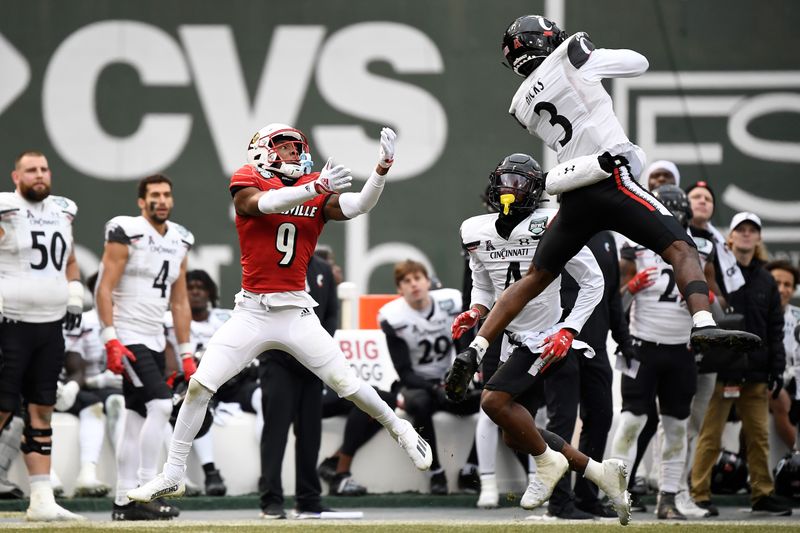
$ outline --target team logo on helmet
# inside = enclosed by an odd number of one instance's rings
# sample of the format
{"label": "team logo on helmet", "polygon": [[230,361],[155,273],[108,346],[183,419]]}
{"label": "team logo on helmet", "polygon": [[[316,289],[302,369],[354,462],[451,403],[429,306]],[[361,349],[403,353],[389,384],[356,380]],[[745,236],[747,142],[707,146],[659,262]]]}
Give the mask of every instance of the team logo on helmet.
{"label": "team logo on helmet", "polygon": [[567,39],[568,34],[560,29],[555,23],[539,15],[529,15],[517,18],[505,31],[501,45],[502,50],[507,64],[514,72],[523,77],[527,77],[562,43]]}

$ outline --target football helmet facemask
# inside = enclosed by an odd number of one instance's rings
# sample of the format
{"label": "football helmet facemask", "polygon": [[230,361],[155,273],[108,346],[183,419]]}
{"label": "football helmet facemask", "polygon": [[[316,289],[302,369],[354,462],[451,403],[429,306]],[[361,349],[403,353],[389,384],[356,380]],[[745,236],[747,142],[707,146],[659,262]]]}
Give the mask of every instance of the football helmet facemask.
{"label": "football helmet facemask", "polygon": [[569,34],[561,29],[553,22],[539,15],[527,15],[518,18],[507,28],[502,39],[501,48],[507,64],[516,74],[526,78],[562,43],[566,40]]}
{"label": "football helmet facemask", "polygon": [[661,202],[684,228],[688,228],[693,215],[686,193],[676,185],[666,184],[657,188],[652,191],[653,196]]}
{"label": "football helmet facemask", "polygon": [[511,213],[532,212],[539,204],[545,188],[545,180],[540,165],[534,158],[527,154],[515,153],[504,158],[490,175],[487,202],[502,214],[507,215]]}
{"label": "football helmet facemask", "polygon": [[[292,179],[296,179],[311,172],[313,164],[306,137],[300,131],[285,124],[273,123],[262,128],[251,138],[247,150],[247,159],[249,164],[256,168],[263,177],[268,178],[274,175]],[[294,148],[291,155],[285,158],[280,155],[279,150],[287,147]]]}

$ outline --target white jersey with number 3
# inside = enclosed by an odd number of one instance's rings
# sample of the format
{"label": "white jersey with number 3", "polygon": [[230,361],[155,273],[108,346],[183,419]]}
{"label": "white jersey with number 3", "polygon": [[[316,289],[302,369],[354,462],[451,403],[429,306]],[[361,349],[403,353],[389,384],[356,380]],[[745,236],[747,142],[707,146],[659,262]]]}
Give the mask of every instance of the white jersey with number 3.
{"label": "white jersey with number 3", "polygon": [[117,216],[107,223],[105,233],[106,242],[113,242],[127,245],[129,254],[122,277],[112,293],[114,325],[122,342],[126,344],[144,343],[152,337],[152,342],[145,343],[152,349],[159,351],[164,349],[164,315],[169,303],[172,285],[178,277],[182,261],[194,243],[194,236],[181,225],[168,220],[166,232],[162,237],[144,217]]}
{"label": "white jersey with number 3", "polygon": [[15,192],[2,192],[0,196],[0,226],[4,233],[0,240],[0,293],[3,299],[3,315],[10,319],[34,323],[53,322],[64,318],[68,298],[66,272],[67,262],[73,248],[72,222],[77,213],[77,205],[67,198],[52,195],[39,202],[31,202]]}

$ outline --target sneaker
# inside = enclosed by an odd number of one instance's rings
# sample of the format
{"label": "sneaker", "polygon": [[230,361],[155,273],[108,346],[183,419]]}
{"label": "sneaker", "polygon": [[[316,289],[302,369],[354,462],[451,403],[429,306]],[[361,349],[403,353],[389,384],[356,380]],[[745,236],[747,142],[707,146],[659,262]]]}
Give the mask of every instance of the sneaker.
{"label": "sneaker", "polygon": [[526,490],[521,499],[520,506],[525,509],[531,510],[544,504],[550,497],[555,486],[567,471],[569,466],[566,458],[561,453],[554,453],[552,462],[542,465],[537,464],[537,473],[530,482]]}
{"label": "sneaker", "polygon": [[329,512],[334,512],[333,509],[318,504],[318,505],[311,507],[303,507],[295,508],[292,512],[292,517],[298,519],[317,519],[321,518],[322,513]]}
{"label": "sneaker", "polygon": [[792,513],[792,507],[774,495],[767,495],[757,500],[752,506],[753,513],[766,514],[773,516],[790,516]]}
{"label": "sneaker", "polygon": [[411,423],[406,420],[401,420],[401,430],[396,434],[389,432],[398,443],[405,451],[419,470],[429,470],[433,458],[430,446],[414,429]]}
{"label": "sneaker", "polygon": [[215,469],[206,473],[205,478],[205,493],[209,496],[223,496],[227,493],[227,488],[221,475],[219,470]]}
{"label": "sneaker", "polygon": [[625,465],[622,461],[615,459],[609,459],[602,462],[603,473],[598,480],[594,480],[599,489],[603,491],[608,498],[613,508],[617,513],[621,525],[627,525],[631,517],[631,507],[630,496],[627,490],[627,473]]}
{"label": "sneaker", "polygon": [[468,494],[479,494],[481,489],[481,478],[479,474],[477,466],[472,464],[469,464],[460,470],[457,483],[459,491]]}
{"label": "sneaker", "polygon": [[476,504],[478,508],[487,509],[499,507],[499,493],[495,474],[484,474],[480,476],[480,495]]}
{"label": "sneaker", "polygon": [[687,520],[686,516],[678,510],[675,504],[675,493],[663,492],[659,492],[657,503],[656,515],[658,519],[679,520]]}
{"label": "sneaker", "polygon": [[630,507],[632,512],[647,512],[647,507],[642,501],[640,495],[636,493],[630,493],[630,499],[631,505]]}
{"label": "sneaker", "polygon": [[345,472],[334,475],[335,476],[330,483],[330,494],[340,496],[362,496],[367,493],[367,489],[354,480],[350,472]]}
{"label": "sneaker", "polygon": [[434,495],[448,495],[448,484],[445,472],[442,468],[439,471],[432,474],[430,480],[430,493]]}
{"label": "sneaker", "polygon": [[320,463],[317,470],[319,477],[330,484],[334,478],[337,474],[338,460],[338,456],[333,456],[327,458]]}
{"label": "sneaker", "polygon": [[616,512],[609,502],[596,499],[590,503],[584,502],[576,502],[575,506],[582,511],[589,513],[595,517],[600,518],[610,518],[617,519],[618,517]]}
{"label": "sneaker", "polygon": [[73,513],[57,504],[55,500],[47,501],[36,501],[32,498],[29,506],[26,512],[26,521],[42,521],[46,522],[61,521],[85,521],[86,517]]}
{"label": "sneaker", "polygon": [[705,352],[710,349],[722,348],[736,352],[749,352],[761,346],[762,342],[760,337],[754,334],[744,331],[723,329],[716,326],[709,326],[705,327],[693,327],[690,336],[690,342],[694,350],[701,353]]}
{"label": "sneaker", "polygon": [[596,517],[593,514],[586,512],[577,508],[574,504],[570,503],[566,507],[556,511],[547,510],[547,513],[561,520],[592,520]]}
{"label": "sneaker", "polygon": [[121,505],[113,504],[111,517],[113,521],[141,521],[170,520],[177,516],[174,509],[169,505],[162,505],[154,501],[149,503],[132,502],[126,505]]}
{"label": "sneaker", "polygon": [[467,350],[458,354],[454,360],[451,368],[445,378],[445,391],[448,398],[452,401],[458,402],[463,400],[466,396],[469,385],[473,378],[478,366],[477,361],[477,354],[475,348],[468,348]]}
{"label": "sneaker", "polygon": [[4,479],[0,479],[0,500],[15,499],[22,499],[25,497],[24,493],[18,486],[13,483],[9,481]]}
{"label": "sneaker", "polygon": [[709,516],[708,510],[701,508],[695,504],[687,490],[683,490],[678,492],[675,496],[675,506],[680,513],[687,517],[696,518],[704,518]]}
{"label": "sneaker", "polygon": [[165,477],[163,473],[159,473],[154,479],[139,487],[128,491],[127,496],[131,500],[139,502],[146,503],[160,497],[169,498],[179,498],[184,495],[186,488],[185,483],[182,481],[176,483],[168,481]]}
{"label": "sneaker", "polygon": [[266,508],[262,510],[260,514],[260,518],[265,519],[286,519],[286,515],[285,511],[281,505],[277,503],[270,503]]}
{"label": "sneaker", "polygon": [[696,501],[695,503],[698,507],[707,511],[707,516],[711,517],[715,516],[719,516],[719,511],[715,505],[709,500],[703,501]]}

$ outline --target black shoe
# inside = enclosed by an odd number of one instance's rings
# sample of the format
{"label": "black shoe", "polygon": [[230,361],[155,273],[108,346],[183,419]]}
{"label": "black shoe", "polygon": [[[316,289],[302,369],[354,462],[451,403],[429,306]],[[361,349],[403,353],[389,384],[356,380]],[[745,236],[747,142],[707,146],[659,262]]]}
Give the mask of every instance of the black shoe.
{"label": "black shoe", "polygon": [[262,509],[260,516],[263,519],[286,519],[286,514],[283,508],[280,504],[276,503],[271,503],[264,509]]}
{"label": "black shoe", "polygon": [[318,467],[317,471],[320,478],[329,483],[333,483],[332,482],[337,473],[336,471],[338,464],[338,456],[332,456],[322,461]]}
{"label": "black shoe", "polygon": [[168,502],[165,498],[157,498],[152,501],[148,503],[155,505],[153,506],[158,506],[158,511],[163,514],[171,518],[178,517],[180,513],[180,509],[173,503]]}
{"label": "black shoe", "polygon": [[708,517],[715,516],[719,516],[719,511],[717,507],[709,500],[702,501],[695,501],[695,504],[699,507],[708,511]]}
{"label": "black shoe", "polygon": [[631,492],[630,494],[631,508],[631,512],[647,512],[647,508],[641,500],[641,495]]}
{"label": "black shoe", "polygon": [[0,480],[0,500],[15,499],[21,499],[25,498],[23,491],[16,485],[7,480]]}
{"label": "black shoe", "polygon": [[323,512],[336,512],[332,509],[319,504],[314,506],[306,507],[305,506],[296,508],[293,510],[292,515],[294,518],[303,519],[316,519],[320,518]]}
{"label": "black shoe", "polygon": [[658,519],[681,520],[687,520],[686,516],[677,509],[675,502],[675,493],[664,492],[660,492],[658,496],[656,514]]}
{"label": "black shoe", "polygon": [[716,326],[708,326],[700,328],[693,326],[690,336],[690,341],[693,348],[696,352],[704,353],[710,349],[721,348],[737,352],[749,352],[761,346],[762,342],[760,337],[754,334],[743,331],[722,329]]}
{"label": "black shoe", "polygon": [[442,468],[441,470],[433,474],[430,479],[430,490],[431,494],[436,495],[448,495],[448,485],[446,476],[445,472]]}
{"label": "black shoe", "polygon": [[610,518],[617,519],[618,515],[611,505],[610,503],[598,500],[587,503],[583,502],[576,502],[575,506],[580,510],[599,518]]}
{"label": "black shoe", "polygon": [[458,487],[460,492],[468,494],[479,494],[481,486],[480,477],[477,466],[470,464],[461,469],[458,478]]}
{"label": "black shoe", "polygon": [[469,385],[478,366],[477,361],[477,351],[473,348],[467,348],[467,350],[458,354],[454,360],[451,368],[447,374],[445,380],[445,391],[447,396],[451,401],[458,402],[463,401],[466,396]]}
{"label": "black shoe", "polygon": [[[565,520],[591,520],[596,517],[592,514],[584,511],[569,503],[567,506],[557,511],[548,510],[548,515]],[[614,513],[614,517],[616,518],[618,514]]]}
{"label": "black shoe", "polygon": [[767,514],[774,516],[790,516],[792,513],[792,507],[774,495],[767,495],[757,500],[752,506],[752,510],[754,513]]}
{"label": "black shoe", "polygon": [[132,502],[129,504],[121,506],[113,503],[111,516],[113,521],[138,521],[161,520],[170,520],[177,516],[173,508],[169,504],[163,505],[157,500],[148,503]]}
{"label": "black shoe", "polygon": [[367,493],[367,489],[354,480],[350,472],[338,473],[330,483],[330,494],[340,496],[362,496]]}
{"label": "black shoe", "polygon": [[227,493],[227,488],[221,475],[219,470],[215,469],[206,473],[205,480],[205,493],[209,496],[223,496]]}

